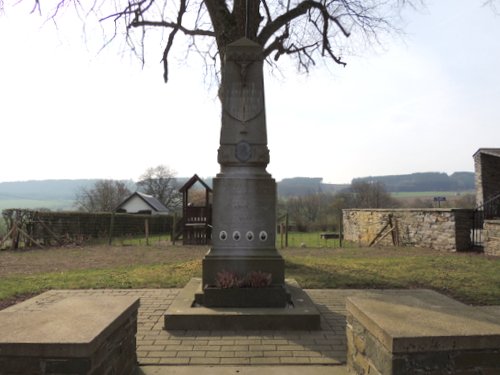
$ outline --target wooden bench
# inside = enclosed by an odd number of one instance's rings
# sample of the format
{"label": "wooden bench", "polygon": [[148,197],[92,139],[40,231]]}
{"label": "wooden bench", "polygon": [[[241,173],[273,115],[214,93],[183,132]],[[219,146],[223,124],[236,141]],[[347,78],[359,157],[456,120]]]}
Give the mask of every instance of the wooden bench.
{"label": "wooden bench", "polygon": [[132,375],[137,365],[136,348],[137,316],[139,305],[139,299],[135,297],[121,296],[89,296],[87,297],[69,297],[37,310],[23,310],[8,308],[0,312],[0,374],[48,375],[53,374],[76,374],[80,375],[115,374]]}
{"label": "wooden bench", "polygon": [[321,239],[326,239],[324,240],[331,239],[338,239],[340,238],[340,234],[338,233],[321,233],[320,236]]}

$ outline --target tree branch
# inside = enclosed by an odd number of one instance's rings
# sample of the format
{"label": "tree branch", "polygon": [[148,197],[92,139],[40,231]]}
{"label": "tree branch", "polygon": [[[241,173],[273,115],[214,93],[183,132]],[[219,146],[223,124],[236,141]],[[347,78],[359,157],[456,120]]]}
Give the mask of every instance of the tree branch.
{"label": "tree branch", "polygon": [[196,29],[188,29],[183,26],[175,22],[159,21],[149,21],[145,20],[141,21],[134,21],[129,25],[132,27],[139,27],[150,26],[170,28],[174,29],[178,29],[186,35],[195,36],[206,36],[215,37],[215,32],[210,30]]}
{"label": "tree branch", "polygon": [[268,21],[266,24],[270,24],[268,23],[272,22],[272,18],[269,7],[267,3],[267,0],[261,0],[262,3],[265,10]]}
{"label": "tree branch", "polygon": [[[280,28],[285,27],[285,32],[276,39],[264,49],[264,56],[269,56],[272,52],[276,51],[274,58],[276,62],[282,54],[297,54],[300,66],[307,70],[310,64],[314,65],[315,63],[312,53],[318,49],[319,43],[321,43],[321,55],[325,57],[325,53],[337,63],[345,66],[345,63],[333,53],[330,42],[330,22],[336,25],[345,37],[349,37],[350,34],[342,24],[339,19],[340,15],[336,13],[337,8],[332,10],[327,7],[334,2],[326,3],[320,3],[316,1],[308,0],[301,3],[293,9],[289,9],[263,29],[259,37],[260,43],[267,43],[267,37],[268,33],[276,33]],[[285,44],[290,36],[289,31],[290,23],[294,20],[306,15],[308,14],[307,20],[317,32],[317,39],[312,43],[297,47],[293,44],[286,46]],[[315,18],[314,13],[317,15]]]}
{"label": "tree branch", "polygon": [[292,21],[304,15],[312,9],[316,9],[322,12],[323,16],[335,23],[346,37],[350,35],[348,31],[343,27],[339,20],[335,17],[329,14],[326,5],[312,0],[307,0],[298,4],[296,7],[289,10],[278,17],[275,20],[263,27],[257,39],[260,44],[264,46],[273,34]]}
{"label": "tree branch", "polygon": [[[161,60],[164,65],[164,81],[168,80],[168,59],[172,52],[175,38],[186,37],[187,41],[183,47],[186,52],[185,59],[192,50],[202,56],[206,69],[210,66],[218,78],[218,70],[224,68],[224,56],[227,45],[248,33],[248,37],[264,47],[264,55],[272,65],[284,54],[293,56],[299,68],[307,70],[323,57],[338,64],[345,65],[340,56],[339,48],[352,33],[359,35],[370,42],[378,42],[379,33],[398,30],[393,23],[392,15],[405,5],[412,6],[424,0],[205,0],[63,0],[54,0],[53,7],[48,11],[54,21],[72,4],[76,10],[89,10],[83,20],[90,14],[100,21],[114,21],[114,35],[106,35],[104,47],[124,32],[126,43],[144,64],[146,36],[153,29],[161,30],[167,36]],[[33,12],[41,12],[41,5],[46,6],[47,0],[17,0],[33,2]],[[496,4],[499,0],[479,0],[486,4]],[[220,89],[223,90],[224,82],[220,81]],[[250,7],[247,11],[247,2]]]}
{"label": "tree branch", "polygon": [[[167,83],[168,81],[168,55],[172,47],[175,36],[179,29],[179,26],[173,28],[168,38],[167,45],[164,50],[162,61],[164,66],[164,82]],[[177,17],[177,25],[181,25],[183,16],[186,11],[186,0],[180,0],[179,10]]]}

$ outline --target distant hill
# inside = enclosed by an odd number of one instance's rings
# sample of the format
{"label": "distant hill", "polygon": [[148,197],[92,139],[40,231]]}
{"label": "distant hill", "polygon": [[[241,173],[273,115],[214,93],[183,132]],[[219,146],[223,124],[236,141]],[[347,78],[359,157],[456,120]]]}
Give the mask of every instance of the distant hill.
{"label": "distant hill", "polygon": [[388,192],[414,192],[437,191],[466,191],[475,189],[474,176],[474,172],[456,172],[450,175],[438,172],[429,172],[427,173],[417,173],[402,175],[378,176],[372,176],[352,179],[352,183],[359,182],[368,182],[373,181],[383,183]]}
{"label": "distant hill", "polygon": [[9,182],[4,182],[0,183],[0,199],[23,199],[46,200],[56,199],[73,200],[78,189],[88,187],[94,184],[98,180],[94,179],[79,179],[77,180],[40,180]]}
{"label": "distant hill", "polygon": [[[62,179],[60,180],[23,181],[0,183],[0,210],[7,208],[29,208],[33,209],[46,208],[54,210],[73,210],[73,201],[79,189],[92,186],[98,179],[80,179],[74,180]],[[450,175],[444,173],[430,172],[428,173],[417,173],[405,175],[385,176],[373,176],[353,179],[353,181],[380,181],[385,185],[388,191],[393,192],[460,191],[474,190],[474,172],[456,172]],[[322,178],[294,177],[296,178],[286,178],[277,183],[279,197],[302,196],[317,193],[328,193],[337,192],[349,188],[350,184],[324,184]],[[178,186],[181,186],[189,179],[185,177],[177,178]],[[135,191],[135,184],[130,179],[130,190]],[[211,186],[212,178],[208,177],[203,180]]]}
{"label": "distant hill", "polygon": [[277,183],[278,193],[279,197],[302,196],[318,193],[336,192],[349,187],[349,184],[326,184],[322,182],[323,178],[294,177],[296,178],[286,178]]}
{"label": "distant hill", "polygon": [[73,207],[73,201],[79,189],[89,187],[99,180],[95,179],[78,179],[74,180],[64,179],[58,179],[56,180],[37,180],[10,182],[4,182],[0,183],[0,210],[8,208],[18,208],[37,209],[44,208],[54,210],[71,210]]}

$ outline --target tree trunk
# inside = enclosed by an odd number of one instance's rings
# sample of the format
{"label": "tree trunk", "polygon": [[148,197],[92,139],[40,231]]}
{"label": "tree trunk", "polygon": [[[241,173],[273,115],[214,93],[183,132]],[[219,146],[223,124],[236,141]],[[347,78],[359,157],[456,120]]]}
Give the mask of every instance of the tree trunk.
{"label": "tree trunk", "polygon": [[[225,51],[227,45],[245,36],[252,40],[257,41],[257,34],[262,17],[259,12],[260,4],[260,0],[248,0],[248,15],[247,12],[247,0],[234,0],[233,9],[231,13],[227,7],[225,1],[221,0],[206,0],[205,4],[209,13],[216,36],[217,45],[220,56],[221,72],[224,70]],[[220,100],[222,101],[224,93],[224,87],[223,74],[221,74],[221,81],[218,94]]]}

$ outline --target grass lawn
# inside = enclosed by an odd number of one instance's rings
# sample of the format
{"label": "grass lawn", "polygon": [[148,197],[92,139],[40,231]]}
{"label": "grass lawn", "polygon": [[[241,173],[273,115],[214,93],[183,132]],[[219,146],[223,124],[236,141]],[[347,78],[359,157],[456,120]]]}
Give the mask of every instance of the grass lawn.
{"label": "grass lawn", "polygon": [[[329,288],[430,288],[469,304],[500,304],[500,259],[474,254],[443,253],[426,249],[401,248],[290,248],[281,251],[286,261],[286,277],[296,279],[302,287],[314,289]],[[0,252],[0,307],[5,306],[20,298],[50,289],[85,288],[158,288],[181,287],[192,277],[201,276],[201,260],[207,248],[199,247],[167,246],[159,243],[151,246],[98,246],[78,248],[38,249]]]}
{"label": "grass lawn", "polygon": [[[292,248],[304,247],[313,248],[339,248],[340,246],[339,239],[321,239],[321,232],[298,232],[292,231],[288,233],[288,246]],[[278,248],[282,248],[281,234],[277,234],[277,240],[276,245]],[[347,241],[343,241],[343,247],[353,247],[354,245]],[[283,236],[283,245],[285,242],[285,236]]]}

